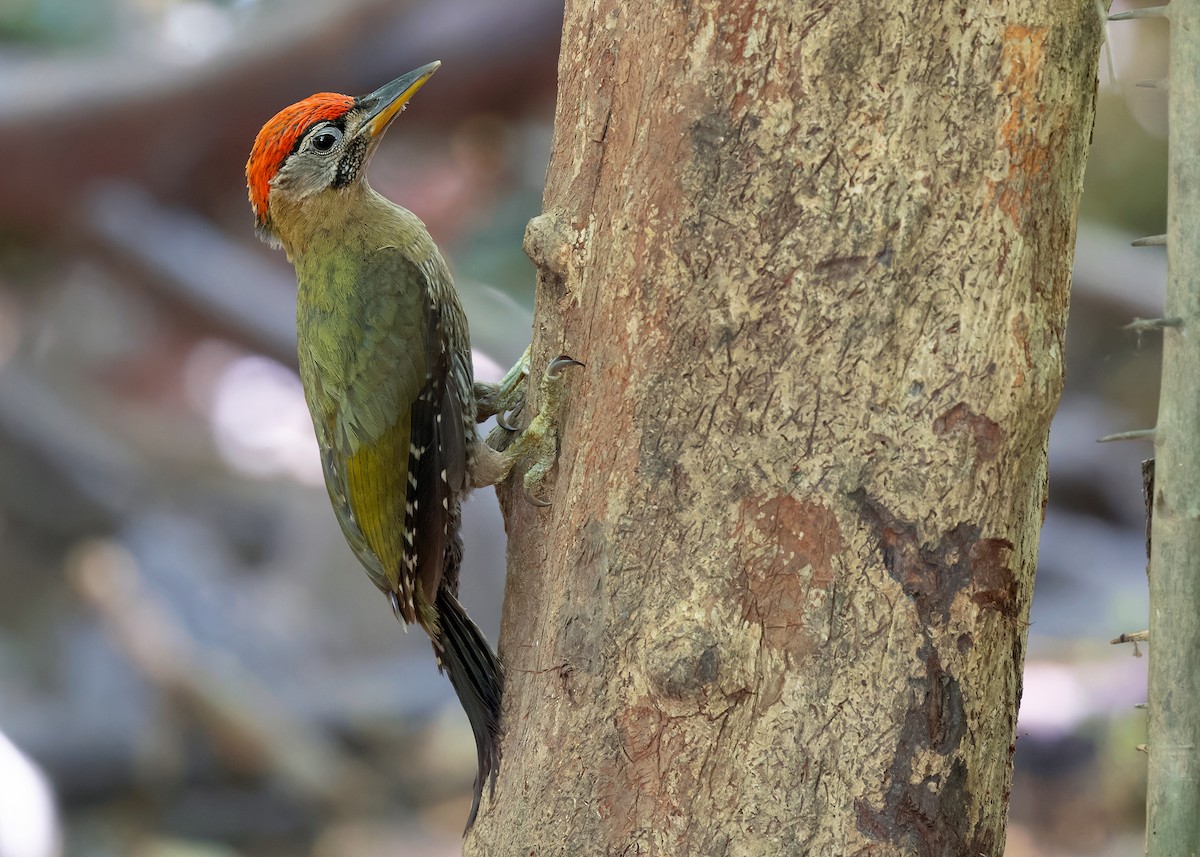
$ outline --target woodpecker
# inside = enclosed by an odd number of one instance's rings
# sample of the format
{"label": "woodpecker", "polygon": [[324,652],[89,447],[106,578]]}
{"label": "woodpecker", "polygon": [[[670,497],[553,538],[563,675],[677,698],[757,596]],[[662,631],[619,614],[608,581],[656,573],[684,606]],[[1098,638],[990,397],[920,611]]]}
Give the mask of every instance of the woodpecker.
{"label": "woodpecker", "polygon": [[[545,472],[555,439],[546,408],[513,443],[500,452],[479,438],[476,421],[523,405],[528,356],[495,388],[474,383],[467,322],[446,264],[421,220],[371,189],[364,172],[386,129],[441,64],[433,61],[362,97],[321,92],[279,111],[258,133],[246,169],[249,196],[260,238],[285,250],[298,279],[297,325],[300,374],[319,445],[324,478],[334,512],[348,545],[401,621],[419,625],[431,638],[439,669],[447,673],[469,719],[477,744],[478,770],[467,830],[476,819],[485,780],[493,791],[500,761],[500,706],[505,676],[498,658],[457,598],[461,560],[460,509],[468,489],[502,481],[518,459],[536,450],[544,459],[531,469],[536,478]],[[544,404],[556,400],[559,369],[577,362],[563,356],[550,364],[543,379]]]}

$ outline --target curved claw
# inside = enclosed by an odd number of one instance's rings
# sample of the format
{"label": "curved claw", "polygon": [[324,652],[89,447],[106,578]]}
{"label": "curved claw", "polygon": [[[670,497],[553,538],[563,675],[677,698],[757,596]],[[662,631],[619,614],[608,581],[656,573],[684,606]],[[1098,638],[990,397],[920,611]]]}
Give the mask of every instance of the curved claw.
{"label": "curved claw", "polygon": [[523,411],[524,405],[523,397],[512,409],[506,411],[502,411],[496,414],[496,421],[498,426],[507,431],[513,432],[518,431],[515,421]]}
{"label": "curved claw", "polygon": [[513,432],[517,430],[516,426],[510,423],[507,418],[507,412],[498,412],[495,416],[497,426],[506,431]]}
{"label": "curved claw", "polygon": [[526,485],[524,488],[524,495],[526,500],[532,505],[539,508],[545,508],[551,506],[551,502],[534,497]]}
{"label": "curved claw", "polygon": [[582,367],[586,364],[567,355],[561,355],[549,363],[545,371],[545,377],[552,381],[557,380],[560,374],[562,369],[572,366],[577,366]]}

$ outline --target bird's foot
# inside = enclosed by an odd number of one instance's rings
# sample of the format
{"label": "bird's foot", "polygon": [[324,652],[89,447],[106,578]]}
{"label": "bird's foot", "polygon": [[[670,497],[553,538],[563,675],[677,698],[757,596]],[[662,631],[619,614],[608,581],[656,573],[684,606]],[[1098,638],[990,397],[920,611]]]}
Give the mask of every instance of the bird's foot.
{"label": "bird's foot", "polygon": [[528,346],[522,356],[497,384],[487,384],[479,382],[475,383],[476,413],[476,422],[482,422],[492,416],[496,417],[497,425],[505,431],[511,432],[516,430],[514,421],[518,418],[524,406],[525,396],[530,369],[530,350]]}
{"label": "bird's foot", "polygon": [[[502,463],[496,472],[500,477],[494,481],[505,478],[518,461],[530,459],[532,463],[523,476],[523,490],[528,501],[537,506],[548,506],[548,502],[537,497],[538,489],[556,462],[558,453],[557,418],[564,394],[563,371],[572,366],[584,366],[581,362],[564,355],[550,361],[539,384],[540,410],[527,427],[514,435],[514,430],[501,426],[490,434],[487,444],[502,457]],[[525,401],[522,394],[520,405]]]}
{"label": "bird's foot", "polygon": [[549,362],[539,386],[540,411],[512,445],[521,449],[519,457],[532,459],[532,464],[523,476],[523,487],[526,499],[535,506],[549,506],[549,502],[538,498],[540,486],[556,462],[558,453],[557,419],[564,393],[563,373],[568,367],[585,365],[565,354]]}

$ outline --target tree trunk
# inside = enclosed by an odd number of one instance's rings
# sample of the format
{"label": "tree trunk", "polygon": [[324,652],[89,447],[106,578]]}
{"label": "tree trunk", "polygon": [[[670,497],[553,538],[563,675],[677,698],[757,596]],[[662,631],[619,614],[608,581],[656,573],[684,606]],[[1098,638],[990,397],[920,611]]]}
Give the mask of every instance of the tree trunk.
{"label": "tree trunk", "polygon": [[588,364],[572,376],[546,511],[506,494],[510,563],[500,649],[508,669],[503,766],[495,793],[468,840],[467,854],[1001,855],[1025,637],[1046,484],[1046,436],[1062,385],[1062,349],[1075,221],[1090,128],[1101,30],[1093,0],[998,2],[714,0],[659,4],[567,2],[555,139],[542,216],[531,223],[526,246],[540,271],[535,355],[571,354]]}
{"label": "tree trunk", "polygon": [[1200,444],[1200,340],[1195,333],[1200,322],[1200,250],[1195,239],[1200,200],[1200,166],[1195,157],[1195,142],[1200,129],[1200,9],[1196,2],[1169,5],[1170,28],[1169,156],[1167,233],[1168,271],[1165,317],[1176,321],[1163,331],[1163,367],[1155,443],[1150,590],[1150,640],[1146,852],[1149,857],[1200,857],[1200,620]]}

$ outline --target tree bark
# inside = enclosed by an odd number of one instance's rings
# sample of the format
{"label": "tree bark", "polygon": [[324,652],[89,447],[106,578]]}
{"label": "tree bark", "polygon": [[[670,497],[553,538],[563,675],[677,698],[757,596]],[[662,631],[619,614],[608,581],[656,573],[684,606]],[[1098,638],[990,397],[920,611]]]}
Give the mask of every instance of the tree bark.
{"label": "tree bark", "polygon": [[1062,386],[1062,348],[1077,207],[1092,116],[1101,28],[1092,0],[822,2],[699,0],[669,4],[567,2],[555,139],[542,216],[532,222],[525,243],[540,272],[535,355],[570,354],[588,363],[572,377],[547,510],[504,496],[511,541],[501,649],[508,671],[503,765],[496,791],[467,841],[467,854],[1001,855],[1026,628],[1046,485],[1046,435]]}
{"label": "tree bark", "polygon": [[1200,209],[1200,166],[1194,156],[1196,134],[1200,131],[1200,10],[1194,2],[1169,5],[1170,28],[1169,158],[1167,232],[1168,269],[1165,317],[1176,320],[1163,330],[1163,365],[1152,480],[1153,511],[1149,577],[1150,601],[1150,637],[1146,851],[1147,857],[1200,857],[1200,670],[1196,669],[1200,656],[1200,432],[1196,431],[1200,402],[1200,343],[1195,332],[1200,321],[1200,251],[1195,242],[1197,214]]}

